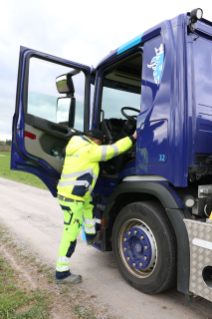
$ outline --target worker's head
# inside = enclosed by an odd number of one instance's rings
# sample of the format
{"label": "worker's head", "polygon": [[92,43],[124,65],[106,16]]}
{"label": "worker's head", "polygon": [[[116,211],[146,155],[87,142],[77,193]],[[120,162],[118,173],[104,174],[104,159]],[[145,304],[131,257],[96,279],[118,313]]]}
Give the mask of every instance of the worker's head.
{"label": "worker's head", "polygon": [[90,131],[89,130],[88,136],[93,142],[99,145],[101,145],[103,141],[103,133],[98,129],[94,129]]}

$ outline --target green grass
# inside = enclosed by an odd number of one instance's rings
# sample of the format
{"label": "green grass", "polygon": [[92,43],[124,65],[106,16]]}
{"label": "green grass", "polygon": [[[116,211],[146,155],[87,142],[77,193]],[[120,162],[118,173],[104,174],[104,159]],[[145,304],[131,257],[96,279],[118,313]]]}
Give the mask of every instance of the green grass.
{"label": "green grass", "polygon": [[32,291],[28,292],[17,287],[17,278],[14,271],[2,257],[0,254],[0,318],[3,319],[9,318],[12,319],[21,319],[34,318],[32,319],[41,318],[49,318],[48,314],[49,296],[45,293],[41,291]]}
{"label": "green grass", "polygon": [[0,152],[0,177],[8,179],[25,184],[44,189],[47,189],[46,185],[37,177],[29,173],[22,172],[10,170],[10,161],[11,153],[5,152]]}
{"label": "green grass", "polygon": [[97,318],[94,316],[89,312],[81,305],[75,305],[74,307],[75,313],[78,317],[79,318],[95,319]]}

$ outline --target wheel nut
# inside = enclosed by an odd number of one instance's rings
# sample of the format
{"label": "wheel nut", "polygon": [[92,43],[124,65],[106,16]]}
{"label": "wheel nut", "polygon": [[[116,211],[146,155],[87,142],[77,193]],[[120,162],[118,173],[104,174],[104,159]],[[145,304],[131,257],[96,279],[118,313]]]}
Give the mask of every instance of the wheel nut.
{"label": "wheel nut", "polygon": [[148,250],[148,246],[146,245],[144,246],[145,250]]}
{"label": "wheel nut", "polygon": [[128,248],[124,247],[124,251],[127,251],[127,249]]}
{"label": "wheel nut", "polygon": [[136,267],[136,263],[133,263],[133,267]]}
{"label": "wheel nut", "polygon": [[147,261],[148,259],[148,257],[146,256],[144,256],[144,260]]}
{"label": "wheel nut", "polygon": [[127,257],[127,260],[130,261],[130,257]]}
{"label": "wheel nut", "polygon": [[128,235],[131,235],[131,231],[130,232],[129,230]]}
{"label": "wheel nut", "polygon": [[134,232],[135,236],[138,232],[136,229]]}
{"label": "wheel nut", "polygon": [[124,238],[125,243],[127,240],[127,238]]}
{"label": "wheel nut", "polygon": [[143,267],[143,263],[139,263],[139,266],[142,267]]}
{"label": "wheel nut", "polygon": [[144,236],[143,235],[140,237],[142,241],[143,239],[144,241]]}

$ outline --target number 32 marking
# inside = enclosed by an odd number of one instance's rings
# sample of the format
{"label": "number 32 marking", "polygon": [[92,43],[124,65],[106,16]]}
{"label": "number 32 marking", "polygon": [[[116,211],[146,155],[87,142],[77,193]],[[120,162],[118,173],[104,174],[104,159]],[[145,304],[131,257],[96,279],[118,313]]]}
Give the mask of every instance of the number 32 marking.
{"label": "number 32 marking", "polygon": [[165,154],[159,154],[159,161],[165,162],[166,158]]}

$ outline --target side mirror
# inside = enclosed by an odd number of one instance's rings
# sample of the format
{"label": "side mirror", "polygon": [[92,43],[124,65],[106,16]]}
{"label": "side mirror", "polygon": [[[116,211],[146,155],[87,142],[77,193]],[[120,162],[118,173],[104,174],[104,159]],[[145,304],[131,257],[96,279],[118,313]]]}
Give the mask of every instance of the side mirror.
{"label": "side mirror", "polygon": [[72,77],[77,74],[80,73],[80,70],[72,70],[72,71],[66,74],[60,75],[60,76],[56,78],[56,86],[59,93],[64,94],[64,92],[67,96],[66,97],[58,98],[57,101],[57,123],[69,127],[73,128],[74,126],[76,101],[74,96],[75,90],[73,81]]}
{"label": "side mirror", "polygon": [[59,94],[60,93],[62,94],[67,93],[65,94],[74,96],[72,95],[76,92],[75,91],[74,85],[72,77],[77,74],[80,73],[80,70],[72,70],[72,71],[66,74],[62,75],[56,78],[56,86]]}
{"label": "side mirror", "polygon": [[56,113],[57,119],[57,123],[68,127],[74,127],[75,114],[75,110],[76,102],[74,97],[70,98],[71,97],[65,97],[63,98],[58,98],[57,101],[57,115]]}

